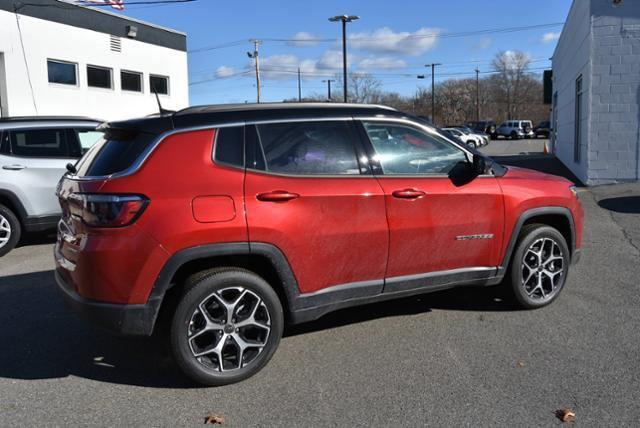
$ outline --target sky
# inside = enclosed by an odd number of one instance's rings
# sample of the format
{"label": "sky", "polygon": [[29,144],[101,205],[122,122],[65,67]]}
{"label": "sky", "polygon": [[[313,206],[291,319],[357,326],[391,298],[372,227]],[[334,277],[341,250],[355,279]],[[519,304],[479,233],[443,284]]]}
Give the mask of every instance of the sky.
{"label": "sky", "polygon": [[[254,49],[249,39],[263,39],[259,53],[262,71],[262,101],[277,101],[297,97],[297,68],[301,68],[302,96],[327,93],[327,84],[322,82],[342,72],[341,23],[329,22],[328,18],[337,15],[358,15],[360,20],[347,24],[349,72],[368,73],[381,82],[383,90],[411,96],[419,87],[430,86],[430,72],[424,65],[428,63],[442,63],[436,70],[436,80],[472,77],[477,66],[482,74],[491,71],[490,62],[497,52],[520,50],[530,55],[532,73],[548,67],[560,33],[572,0],[548,0],[524,1],[502,0],[373,0],[271,1],[241,0],[199,0],[190,3],[162,5],[128,5],[122,13],[126,15],[187,33],[191,105],[255,101],[256,91],[252,60],[246,54]],[[481,31],[532,26],[539,27],[525,30],[477,33]],[[427,79],[417,79],[417,75],[424,75]]]}

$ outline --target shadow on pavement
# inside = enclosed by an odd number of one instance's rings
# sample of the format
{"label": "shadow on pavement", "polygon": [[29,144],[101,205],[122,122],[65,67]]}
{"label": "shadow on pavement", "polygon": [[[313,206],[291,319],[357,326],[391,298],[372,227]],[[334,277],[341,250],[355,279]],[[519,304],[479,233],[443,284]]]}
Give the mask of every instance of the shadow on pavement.
{"label": "shadow on pavement", "polygon": [[38,232],[24,233],[21,238],[19,243],[18,243],[17,247],[22,247],[34,245],[50,244],[54,244],[56,241],[56,234],[55,229],[54,231],[42,232]]}
{"label": "shadow on pavement", "polygon": [[564,177],[576,184],[577,186],[584,187],[584,184],[556,157],[552,155],[544,155],[537,154],[533,155],[499,156],[490,156],[499,163],[508,166],[513,166],[531,169],[546,173]]}
{"label": "shadow on pavement", "polygon": [[640,196],[629,196],[625,197],[616,197],[604,199],[598,201],[598,205],[602,208],[619,213],[630,214],[640,214]]}
{"label": "shadow on pavement", "polygon": [[[191,388],[198,387],[181,374],[173,362],[163,340],[159,338],[131,338],[119,337],[94,329],[75,317],[57,294],[52,270],[32,273],[0,277],[0,339],[4,349],[0,354],[0,377],[26,380],[63,378],[73,376],[111,383],[160,388]],[[328,329],[375,319],[410,315],[429,312],[433,309],[443,309],[477,311],[506,311],[515,309],[500,294],[500,289],[495,287],[451,290],[341,310],[330,314],[315,322],[289,327],[286,332],[287,336]]]}

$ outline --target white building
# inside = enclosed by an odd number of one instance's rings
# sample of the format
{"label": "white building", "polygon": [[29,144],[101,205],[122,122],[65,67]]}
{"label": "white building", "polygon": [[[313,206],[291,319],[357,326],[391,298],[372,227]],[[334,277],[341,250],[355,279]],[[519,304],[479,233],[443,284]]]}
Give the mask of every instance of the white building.
{"label": "white building", "polygon": [[186,34],[118,15],[101,9],[78,6],[67,0],[0,0],[0,116],[62,115],[87,116],[107,120],[115,120],[142,116],[159,112],[153,88],[157,91],[164,109],[175,110],[189,106]]}
{"label": "white building", "polygon": [[598,184],[625,181],[637,181],[640,177],[640,0],[574,0],[553,57],[553,83],[554,93],[552,126],[555,131],[554,153],[585,184]]}

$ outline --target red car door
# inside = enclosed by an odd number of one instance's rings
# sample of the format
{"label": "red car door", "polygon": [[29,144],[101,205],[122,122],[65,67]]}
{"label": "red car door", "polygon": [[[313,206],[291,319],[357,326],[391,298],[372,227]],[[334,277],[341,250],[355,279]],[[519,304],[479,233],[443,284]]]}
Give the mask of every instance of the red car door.
{"label": "red car door", "polygon": [[367,168],[361,168],[356,151],[360,142],[352,120],[319,120],[304,122],[299,121],[251,125],[246,127],[247,165],[245,188],[246,210],[250,241],[274,244],[284,253],[296,278],[300,293],[307,294],[338,285],[355,290],[356,296],[378,294],[382,291],[388,249],[388,229],[386,217],[384,195],[377,181]]}
{"label": "red car door", "polygon": [[379,172],[377,176],[385,194],[387,215],[390,229],[390,244],[385,291],[396,291],[414,287],[444,285],[454,281],[475,280],[492,275],[499,262],[504,213],[502,193],[495,177],[488,175],[479,176],[465,184],[455,183],[448,174],[452,169],[468,159],[469,154],[434,131],[406,121],[386,121],[370,120],[362,123]]}

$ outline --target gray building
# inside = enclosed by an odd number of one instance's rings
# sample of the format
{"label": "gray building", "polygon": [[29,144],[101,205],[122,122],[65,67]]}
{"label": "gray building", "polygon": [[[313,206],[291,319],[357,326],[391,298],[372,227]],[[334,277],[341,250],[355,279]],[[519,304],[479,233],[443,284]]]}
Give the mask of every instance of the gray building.
{"label": "gray building", "polygon": [[552,144],[552,150],[569,169],[586,184],[599,184],[624,181],[635,181],[639,180],[640,119],[640,0],[574,0],[561,36],[553,56],[553,102],[552,125],[555,135]]}

